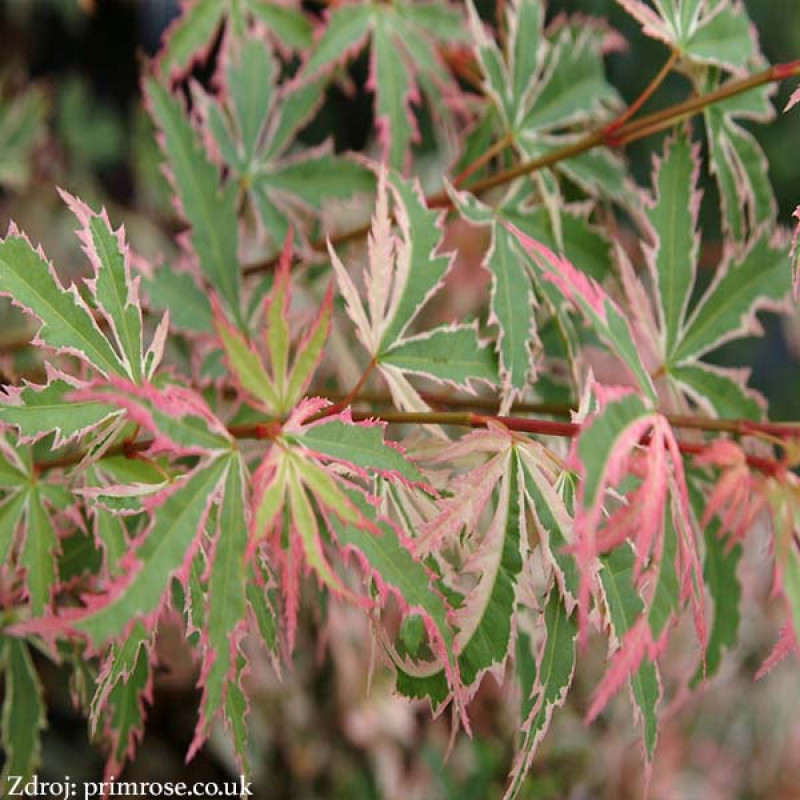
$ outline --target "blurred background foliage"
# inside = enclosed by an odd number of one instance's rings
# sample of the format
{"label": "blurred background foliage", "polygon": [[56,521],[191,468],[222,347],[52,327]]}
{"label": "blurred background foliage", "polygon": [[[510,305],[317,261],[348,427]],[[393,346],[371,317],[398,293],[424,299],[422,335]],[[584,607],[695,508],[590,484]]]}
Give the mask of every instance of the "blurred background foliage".
{"label": "blurred background foliage", "polygon": [[[105,203],[115,224],[124,222],[136,252],[162,263],[170,260],[176,226],[152,128],[140,105],[139,77],[178,5],[172,0],[5,0],[0,3],[0,230],[12,219],[58,263],[62,275],[83,270],[83,259],[72,231],[74,223],[54,189],[59,185],[96,207]],[[453,798],[473,800],[500,797],[512,750],[508,697],[487,681],[472,708],[475,738],[459,737],[448,759],[449,719],[430,720],[428,710],[390,696],[391,678],[378,669],[367,694],[370,669],[360,654],[369,651],[370,630],[362,614],[336,607],[324,632],[307,618],[293,671],[278,678],[268,664],[255,664],[251,681],[254,698],[252,718],[258,750],[258,798]],[[739,647],[712,685],[692,698],[677,697],[664,722],[650,790],[654,798],[800,798],[800,695],[795,664],[786,663],[765,681],[753,686],[751,677],[774,641],[774,619],[746,616]],[[642,766],[626,697],[619,697],[599,722],[586,729],[581,720],[604,656],[596,646],[579,673],[578,686],[541,749],[526,790],[528,798],[621,798],[642,796]],[[233,763],[222,736],[215,736],[193,764],[183,765],[198,703],[193,665],[187,661],[177,629],[161,638],[162,665],[145,740],[125,777],[130,780],[223,780],[230,777]],[[770,320],[766,338],[719,352],[720,361],[751,364],[754,384],[768,395],[773,418],[798,418],[800,323]],[[629,102],[638,95],[668,56],[666,48],[640,34],[636,23],[612,0],[550,0],[549,17],[565,12],[605,18],[628,41],[628,47],[607,57],[609,77]],[[72,710],[69,685],[58,670],[42,662],[52,717],[44,754],[44,778],[99,779],[103,758],[86,746],[85,721]],[[767,152],[782,225],[788,225],[800,197],[797,112],[753,130]],[[302,136],[310,144],[332,136],[338,149],[363,149],[373,130],[371,100],[360,90],[349,96],[333,87],[324,108]],[[800,57],[800,3],[745,0],[768,60],[778,63]],[[4,302],[0,306],[0,378],[14,381],[28,370],[25,321]],[[768,592],[766,538],[756,536],[745,561],[747,593],[763,601]],[[644,186],[650,183],[651,156],[660,146],[660,136],[633,144],[627,152],[634,177]],[[447,171],[423,116],[420,162],[432,175]],[[705,174],[702,224],[708,240],[719,230],[714,185]],[[685,98],[687,82],[670,77],[648,109]],[[686,654],[677,647],[665,660],[665,680],[686,672]],[[367,81],[365,56],[349,70],[357,88]],[[783,84],[773,99],[780,112],[794,86]],[[487,19],[494,13],[494,0],[475,3]],[[308,11],[319,13],[322,3],[307,2]],[[199,68],[195,78],[208,81],[207,68]],[[751,600],[744,607],[767,607]]]}

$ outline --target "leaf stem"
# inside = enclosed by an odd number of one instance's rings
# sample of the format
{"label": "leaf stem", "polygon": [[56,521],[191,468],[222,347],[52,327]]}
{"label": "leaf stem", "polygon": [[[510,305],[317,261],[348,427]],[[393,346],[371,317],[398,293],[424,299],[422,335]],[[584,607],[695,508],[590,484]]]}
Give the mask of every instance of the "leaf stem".
{"label": "leaf stem", "polygon": [[651,81],[635,101],[629,105],[627,109],[605,128],[606,135],[611,135],[631,119],[644,105],[661,85],[669,74],[678,59],[680,54],[678,48],[672,48],[671,54],[659,72]]}
{"label": "leaf stem", "polygon": [[496,156],[500,154],[509,146],[513,143],[514,138],[513,133],[509,132],[490,147],[453,179],[453,186],[457,188],[476,172],[491,161]]}

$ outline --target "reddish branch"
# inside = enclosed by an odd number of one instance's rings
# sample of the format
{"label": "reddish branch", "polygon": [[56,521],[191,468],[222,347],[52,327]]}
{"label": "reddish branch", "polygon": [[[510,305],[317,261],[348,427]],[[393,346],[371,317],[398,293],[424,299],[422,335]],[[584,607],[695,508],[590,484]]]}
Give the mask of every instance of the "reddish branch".
{"label": "reddish branch", "polygon": [[[389,423],[419,425],[448,425],[460,427],[480,428],[492,423],[500,423],[510,430],[532,435],[574,438],[580,434],[583,426],[579,423],[512,416],[502,416],[463,411],[401,412],[352,411],[353,421],[379,420]],[[776,435],[800,437],[800,425],[773,423],[754,423],[742,420],[731,421],[684,417],[672,417],[675,426],[703,430],[732,432],[736,433],[760,431]],[[259,422],[230,426],[227,431],[236,439],[272,440],[281,433],[281,423],[277,420],[266,420]],[[34,466],[37,474],[78,464],[86,457],[86,452],[74,452],[55,458],[36,462]],[[154,443],[150,438],[133,442],[127,441],[107,450],[104,456],[121,455],[136,459]],[[750,468],[768,475],[782,474],[787,468],[783,461],[747,454],[747,462]],[[706,446],[702,443],[679,441],[679,448],[685,455],[698,455],[704,452]]]}

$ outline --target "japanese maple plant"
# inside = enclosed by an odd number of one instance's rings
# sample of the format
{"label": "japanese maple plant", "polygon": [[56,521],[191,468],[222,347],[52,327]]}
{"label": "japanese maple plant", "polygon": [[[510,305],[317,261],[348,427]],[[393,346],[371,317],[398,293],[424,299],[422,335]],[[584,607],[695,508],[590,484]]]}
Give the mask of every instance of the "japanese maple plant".
{"label": "japanese maple plant", "polygon": [[[753,535],[769,536],[775,592],[785,600],[785,625],[763,672],[795,649],[800,628],[798,424],[772,422],[746,371],[716,366],[710,358],[719,345],[761,333],[755,312],[791,309],[793,237],[779,227],[764,154],[743,121],[768,122],[776,83],[800,74],[800,62],[766,67],[753,29],[739,0],[618,0],[646,35],[666,44],[667,62],[629,107],[605,76],[604,56],[623,43],[602,20],[555,15],[539,0],[497,2],[495,15],[468,2],[339,0],[318,14],[292,2],[199,0],[186,2],[142,80],[144,103],[154,123],[181,228],[177,260],[147,262],[106,214],[61,189],[86,257],[87,278],[67,286],[43,251],[12,224],[0,247],[0,292],[31,318],[46,379],[7,387],[0,397],[0,553],[2,557],[2,733],[7,775],[36,772],[46,709],[34,660],[49,658],[74,671],[75,700],[87,711],[91,735],[107,750],[107,775],[119,776],[142,734],[152,691],[160,630],[179,619],[202,692],[191,757],[219,724],[231,739],[242,773],[248,768],[248,673],[264,647],[277,668],[289,669],[309,608],[323,626],[332,605],[353,605],[370,618],[377,669],[392,669],[397,693],[427,701],[434,716],[450,709],[454,734],[470,735],[470,703],[487,679],[502,681],[517,698],[518,728],[506,797],[517,797],[553,716],[566,700],[588,638],[608,637],[606,670],[584,712],[591,723],[620,689],[629,688],[647,773],[657,748],[659,710],[667,704],[658,663],[681,617],[693,624],[695,667],[672,692],[710,682],[738,635],[742,541]],[[333,83],[358,92],[347,70],[366,51],[376,134],[363,153],[336,152],[330,143],[309,147],[298,137],[327,104]],[[717,183],[722,238],[711,281],[697,281],[703,239],[698,220],[703,170]],[[668,130],[647,186],[637,186],[626,166],[626,144]],[[440,172],[432,176],[416,150],[422,116],[435,122]],[[686,99],[649,113],[646,103],[671,74],[683,75]],[[200,64],[211,79],[192,79]]]}

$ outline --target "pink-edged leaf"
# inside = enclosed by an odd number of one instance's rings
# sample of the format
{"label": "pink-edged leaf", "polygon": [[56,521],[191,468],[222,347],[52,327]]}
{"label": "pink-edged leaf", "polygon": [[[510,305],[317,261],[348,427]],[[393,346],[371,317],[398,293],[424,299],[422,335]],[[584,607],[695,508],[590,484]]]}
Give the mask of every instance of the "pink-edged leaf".
{"label": "pink-edged leaf", "polygon": [[34,485],[27,494],[26,522],[20,558],[20,562],[26,572],[26,589],[33,616],[42,616],[50,606],[52,589],[56,581],[55,554],[59,546],[57,535],[51,516],[45,504],[43,493],[40,487]]}
{"label": "pink-edged leaf", "polygon": [[139,280],[132,277],[130,260],[123,227],[113,231],[105,208],[98,214],[77,198],[61,190],[62,197],[81,225],[77,235],[93,267],[94,277],[87,284],[97,304],[97,308],[109,325],[117,345],[119,354],[132,380],[137,383],[141,382],[144,373],[142,327],[142,315],[139,299]]}
{"label": "pink-edged leaf", "polygon": [[760,310],[782,311],[788,309],[788,298],[792,283],[788,260],[786,243],[781,235],[771,236],[766,228],[756,236],[743,254],[729,253],[722,267],[716,273],[713,281],[687,320],[681,338],[672,355],[673,364],[693,360],[731,340],[745,336],[760,333],[761,329],[755,313]]}
{"label": "pink-edged leaf", "polygon": [[35,250],[27,239],[19,234],[12,225],[7,237],[0,241],[0,296],[9,296],[13,303],[40,323],[33,345],[51,347],[58,351],[72,355],[105,375],[126,375],[126,368],[100,329],[91,312],[74,285],[65,290],[41,250]]}
{"label": "pink-edged leaf", "polygon": [[[696,540],[691,521],[682,458],[672,429],[664,417],[648,411],[641,398],[631,394],[613,396],[582,431],[576,445],[582,480],[579,495],[579,510],[576,521],[578,559],[581,570],[581,586],[579,599],[580,621],[586,621],[595,558],[599,553],[611,551],[630,539],[636,549],[634,576],[637,580],[651,559],[659,564],[664,548],[665,514],[670,513],[677,530],[681,567],[680,578],[682,598],[691,595],[700,640],[705,644],[705,631],[702,619],[702,584]],[[631,472],[641,477],[637,488],[625,498],[625,503],[602,522],[607,490],[616,486]]]}
{"label": "pink-edged leaf", "polygon": [[505,663],[511,647],[516,611],[516,585],[523,566],[523,542],[527,540],[521,489],[520,465],[516,452],[510,451],[506,460],[506,468],[499,484],[497,503],[494,515],[484,535],[463,565],[463,571],[477,576],[477,582],[453,615],[453,621],[459,630],[456,639],[456,648],[459,653],[458,661],[462,679],[466,687],[478,683],[485,671]]}
{"label": "pink-edged leaf", "polygon": [[90,724],[93,738],[99,738],[110,748],[105,768],[105,779],[119,775],[126,762],[131,759],[143,735],[145,703],[152,703],[153,672],[150,668],[153,647],[152,636],[140,621],[133,628],[129,636],[119,643],[112,644],[103,662],[96,680],[96,689],[90,705]]}
{"label": "pink-edged leaf", "polygon": [[121,411],[112,404],[89,400],[77,401],[72,395],[81,385],[75,380],[48,367],[48,383],[42,386],[25,383],[22,387],[7,387],[5,395],[0,396],[0,424],[17,428],[19,443],[31,443],[53,433],[53,449],[57,449],[92,432],[105,423],[120,415]]}
{"label": "pink-edged leaf", "polygon": [[578,270],[568,261],[526,235],[508,223],[509,230],[517,237],[531,257],[544,278],[555,286],[565,300],[576,306],[592,327],[594,331],[612,351],[628,368],[639,387],[651,401],[656,401],[656,392],[651,378],[643,364],[626,317],[615,303],[594,280]]}
{"label": "pink-edged leaf", "polygon": [[572,484],[565,472],[558,476],[553,474],[551,453],[532,441],[526,447],[518,447],[527,506],[530,510],[546,557],[553,566],[556,580],[567,610],[570,615],[577,603],[580,578],[577,562],[572,551],[574,542],[574,519],[568,508],[568,500],[572,495]]}
{"label": "pink-edged leaf", "polygon": [[[379,172],[378,197],[369,248],[370,260],[365,278],[367,294],[366,309],[351,277],[330,246],[331,256],[339,287],[345,298],[347,311],[356,327],[359,338],[369,353],[378,359],[402,339],[409,326],[440,286],[453,261],[451,255],[436,255],[442,236],[439,211],[427,209],[418,184],[406,181],[395,173],[390,173],[388,180],[383,172]],[[388,217],[388,202],[389,190],[394,202],[394,214],[399,230],[399,235],[392,232]]]}
{"label": "pink-edged leaf", "polygon": [[658,289],[658,306],[663,338],[663,355],[668,358],[677,344],[695,281],[697,260],[700,242],[697,225],[701,194],[697,188],[700,166],[699,147],[691,143],[686,135],[681,135],[670,140],[666,146],[663,159],[656,159],[654,167],[654,182],[655,196],[645,213],[650,226],[651,244],[645,249],[654,284]]}
{"label": "pink-edged leaf", "polygon": [[362,522],[348,522],[331,519],[338,544],[346,550],[354,552],[365,573],[375,582],[382,604],[386,603],[388,592],[392,591],[407,617],[416,614],[420,616],[435,658],[432,664],[427,665],[393,652],[393,658],[397,672],[397,688],[400,693],[413,697],[427,697],[435,710],[441,710],[450,697],[454,697],[458,705],[462,705],[462,690],[453,632],[448,607],[443,597],[434,587],[434,577],[415,553],[414,543],[403,536],[401,532],[385,518],[381,517],[362,493],[350,490],[347,495],[364,520],[368,520],[373,530]]}
{"label": "pink-edged leaf", "polygon": [[412,483],[425,484],[425,478],[416,466],[406,458],[400,446],[384,439],[386,423],[353,423],[349,413],[345,411],[334,417],[304,426],[301,432],[287,437],[288,442],[307,448],[317,457],[338,462],[351,468],[358,474],[365,476],[377,473],[390,478],[400,478]]}
{"label": "pink-edged leaf", "polygon": [[754,680],[760,680],[764,677],[791,654],[796,654],[798,650],[795,628],[793,624],[790,622],[782,626],[780,631],[778,640],[767,658],[756,673]]}
{"label": "pink-edged leaf", "polygon": [[212,298],[215,327],[222,343],[228,365],[239,388],[259,407],[274,416],[286,416],[300,403],[318,365],[329,333],[332,307],[332,286],[327,292],[316,317],[295,348],[294,359],[290,362],[291,343],[289,317],[292,295],[290,272],[293,237],[291,231],[285,242],[271,292],[266,296],[264,304],[264,355],[257,349],[256,344],[230,324],[216,301]]}
{"label": "pink-edged leaf", "polygon": [[333,304],[333,286],[330,285],[319,308],[319,313],[303,335],[296,347],[292,366],[287,378],[285,406],[294,407],[299,403],[307,390],[321,359],[323,350],[329,336]]}
{"label": "pink-edged leaf", "polygon": [[271,375],[267,372],[260,355],[251,341],[235,327],[228,322],[216,300],[212,295],[212,307],[215,328],[222,344],[229,370],[234,380],[242,392],[252,400],[256,405],[272,415],[277,414],[280,407],[280,396]]}
{"label": "pink-edged leaf", "polygon": [[94,645],[98,646],[109,640],[125,636],[141,620],[154,620],[162,608],[170,579],[185,574],[198,547],[210,506],[216,496],[230,463],[230,458],[221,457],[197,466],[185,479],[176,482],[168,489],[152,498],[148,505],[151,516],[147,528],[132,542],[123,564],[124,574],[111,582],[104,593],[85,598],[86,606],[82,609],[71,609],[55,617],[46,617],[19,625],[19,629],[45,633],[72,631],[86,634]]}
{"label": "pink-edged leaf", "polygon": [[618,648],[604,677],[597,689],[587,714],[587,721],[594,719],[602,710],[610,699],[629,679],[637,708],[643,722],[645,753],[648,762],[652,760],[657,736],[657,718],[656,709],[661,696],[661,686],[654,660],[663,648],[663,642],[655,642],[644,609],[644,605],[636,589],[634,571],[634,554],[628,546],[622,546],[603,559],[601,578],[613,632],[618,644]]}
{"label": "pink-edged leaf", "polygon": [[163,36],[164,42],[158,62],[159,72],[166,78],[176,79],[187,73],[194,64],[204,61],[213,45],[215,31],[217,30],[224,14],[224,3],[220,0],[184,0],[181,15],[168,27]]}
{"label": "pink-edged leaf", "polygon": [[236,208],[236,187],[233,182],[221,187],[218,169],[210,161],[180,103],[162,86],[151,78],[145,81],[145,95],[153,116],[162,133],[161,144],[169,163],[169,176],[176,191],[177,210],[191,226],[189,237],[183,239],[184,249],[190,254],[192,263],[197,263],[205,278],[223,299],[237,326],[244,331],[247,327],[242,317],[241,282],[238,254],[238,226]]}
{"label": "pink-edged leaf", "polygon": [[151,450],[155,452],[171,452],[177,454],[200,454],[217,453],[231,450],[233,439],[223,424],[213,413],[199,394],[193,390],[177,385],[168,385],[160,389],[149,383],[138,386],[126,381],[115,379],[106,383],[93,385],[72,393],[75,400],[99,401],[124,409],[129,419],[156,435]]}
{"label": "pink-edged leaf", "polygon": [[239,654],[239,640],[243,633],[247,609],[245,590],[246,568],[245,560],[248,543],[248,531],[245,465],[240,458],[233,457],[226,476],[222,499],[217,516],[217,530],[209,557],[208,593],[207,598],[208,610],[201,637],[204,652],[200,681],[203,691],[198,722],[187,758],[191,758],[207,737],[211,724],[218,713],[227,711],[229,695],[236,692],[236,670]]}

